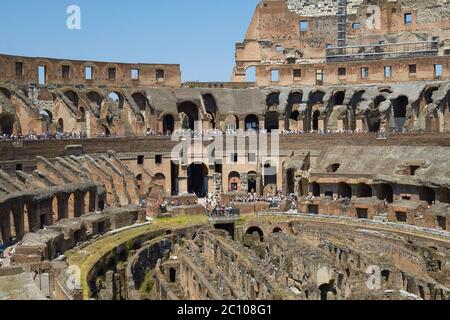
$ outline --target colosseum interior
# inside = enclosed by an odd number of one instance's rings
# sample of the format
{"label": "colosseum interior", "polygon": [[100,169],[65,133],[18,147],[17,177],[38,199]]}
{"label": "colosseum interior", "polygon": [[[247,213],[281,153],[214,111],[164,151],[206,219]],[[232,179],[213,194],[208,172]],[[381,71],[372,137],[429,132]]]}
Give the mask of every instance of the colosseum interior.
{"label": "colosseum interior", "polygon": [[[450,0],[266,0],[259,2],[243,41],[236,44],[236,59],[230,82],[182,82],[180,64],[130,64],[0,55],[0,245],[2,257],[0,268],[0,300],[395,300],[450,300]],[[256,81],[247,81],[252,71]]]}

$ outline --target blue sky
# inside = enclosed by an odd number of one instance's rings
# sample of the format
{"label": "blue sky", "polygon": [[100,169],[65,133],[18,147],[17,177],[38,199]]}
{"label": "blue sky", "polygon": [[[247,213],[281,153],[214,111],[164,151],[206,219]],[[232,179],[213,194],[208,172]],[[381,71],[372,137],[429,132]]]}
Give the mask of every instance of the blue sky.
{"label": "blue sky", "polygon": [[[174,1],[160,0],[38,0],[3,0],[0,13],[0,29],[2,33],[0,44],[0,53],[18,55],[75,59],[143,63],[181,63],[183,81],[229,81],[234,63],[234,44],[243,40],[258,0],[178,0]],[[82,30],[70,30],[66,28],[67,7],[73,4],[80,6],[82,15]]]}

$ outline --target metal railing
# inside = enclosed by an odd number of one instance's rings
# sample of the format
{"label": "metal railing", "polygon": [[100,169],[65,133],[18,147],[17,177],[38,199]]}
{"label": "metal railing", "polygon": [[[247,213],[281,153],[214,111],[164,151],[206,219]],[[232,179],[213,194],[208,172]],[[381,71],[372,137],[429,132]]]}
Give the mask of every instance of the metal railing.
{"label": "metal railing", "polygon": [[428,41],[426,42],[409,42],[393,44],[381,44],[363,45],[339,47],[332,47],[326,48],[326,58],[327,62],[361,61],[400,58],[410,58],[434,56],[438,56],[439,46],[439,41]]}

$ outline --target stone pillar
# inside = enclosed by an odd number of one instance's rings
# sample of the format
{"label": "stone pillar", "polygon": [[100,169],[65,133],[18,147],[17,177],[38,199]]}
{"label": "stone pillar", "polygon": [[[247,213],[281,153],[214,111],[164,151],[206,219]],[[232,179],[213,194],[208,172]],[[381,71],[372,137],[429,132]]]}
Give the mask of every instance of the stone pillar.
{"label": "stone pillar", "polygon": [[24,220],[24,215],[23,204],[19,203],[18,203],[13,206],[12,210],[14,219],[14,227],[15,225],[16,236],[17,240],[22,240],[24,235],[25,235]]}
{"label": "stone pillar", "polygon": [[319,130],[325,130],[325,119],[319,119],[318,122]]}
{"label": "stone pillar", "polygon": [[91,212],[95,212],[98,207],[98,195],[96,190],[90,190],[89,193],[89,200],[88,211]]}
{"label": "stone pillar", "polygon": [[74,217],[81,217],[85,212],[84,202],[85,198],[85,193],[79,192],[77,192],[73,195],[75,195],[74,200]]}
{"label": "stone pillar", "polygon": [[211,193],[209,192],[214,192],[215,188],[214,177],[214,175],[210,175],[206,178],[208,178],[208,190],[207,194]]}
{"label": "stone pillar", "polygon": [[241,182],[241,191],[247,193],[248,193],[248,173],[246,172],[242,172],[241,174],[240,172]]}
{"label": "stone pillar", "polygon": [[361,118],[357,118],[356,121],[356,130],[364,131],[362,130],[364,130],[364,126],[363,119]]}
{"label": "stone pillar", "polygon": [[187,193],[188,191],[188,177],[186,176],[180,176],[178,177],[179,181],[179,194]]}
{"label": "stone pillar", "polygon": [[345,129],[344,126],[344,120],[342,119],[338,119],[337,122],[337,130],[340,130],[338,131]]}
{"label": "stone pillar", "polygon": [[3,244],[10,244],[10,238],[11,236],[9,219],[10,219],[9,213],[9,209],[4,208],[0,208],[0,230]]}
{"label": "stone pillar", "polygon": [[286,127],[286,123],[284,117],[280,117],[279,120],[279,130],[287,129]]}
{"label": "stone pillar", "polygon": [[28,219],[29,228],[30,232],[41,229],[40,228],[38,218],[39,212],[41,211],[37,208],[37,204],[33,202],[27,205]]}
{"label": "stone pillar", "polygon": [[262,178],[261,173],[257,173],[256,184],[256,194],[261,195],[263,190],[262,189]]}
{"label": "stone pillar", "polygon": [[60,194],[56,196],[58,197],[57,198],[58,216],[58,220],[60,220],[68,218],[68,195],[64,194]]}

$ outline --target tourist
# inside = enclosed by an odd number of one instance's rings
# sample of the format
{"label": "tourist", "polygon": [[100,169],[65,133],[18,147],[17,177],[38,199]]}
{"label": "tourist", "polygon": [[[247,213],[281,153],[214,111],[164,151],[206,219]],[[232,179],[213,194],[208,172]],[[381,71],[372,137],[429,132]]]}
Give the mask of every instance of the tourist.
{"label": "tourist", "polygon": [[4,258],[4,246],[2,241],[0,241],[0,258]]}

